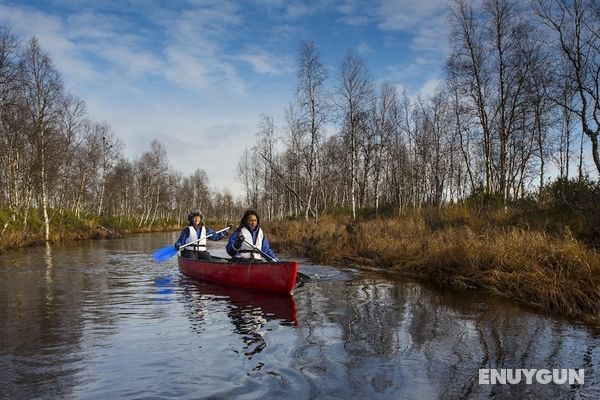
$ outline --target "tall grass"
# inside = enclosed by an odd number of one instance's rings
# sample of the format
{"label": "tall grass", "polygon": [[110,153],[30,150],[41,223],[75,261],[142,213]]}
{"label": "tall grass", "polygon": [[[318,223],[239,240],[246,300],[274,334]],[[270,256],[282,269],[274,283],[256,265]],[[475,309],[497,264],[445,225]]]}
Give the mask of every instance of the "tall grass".
{"label": "tall grass", "polygon": [[[85,215],[78,216],[73,213],[66,212],[59,214],[51,211],[50,230],[50,241],[95,239],[104,238],[117,238],[126,233],[146,232],[175,230],[180,228],[180,224],[176,221],[170,220],[155,220],[152,226],[146,225],[139,226],[138,219],[134,218]],[[14,221],[10,221],[0,240],[0,252],[10,248],[35,244],[44,241],[44,227],[40,210],[32,209],[28,212],[27,225],[23,224],[23,217],[19,217]],[[6,209],[0,209],[0,230],[4,225],[10,215]]]}
{"label": "tall grass", "polygon": [[353,223],[341,218],[325,218],[318,222],[292,221],[267,227],[270,240],[278,250],[310,258],[316,262],[380,268],[420,278],[445,287],[488,289],[522,303],[542,309],[590,319],[600,320],[600,254],[576,240],[568,228],[552,234],[542,231],[526,230],[520,227],[503,224],[512,217],[510,212],[491,212],[479,217],[465,208],[454,207],[442,210],[425,210],[390,219],[363,220]]}

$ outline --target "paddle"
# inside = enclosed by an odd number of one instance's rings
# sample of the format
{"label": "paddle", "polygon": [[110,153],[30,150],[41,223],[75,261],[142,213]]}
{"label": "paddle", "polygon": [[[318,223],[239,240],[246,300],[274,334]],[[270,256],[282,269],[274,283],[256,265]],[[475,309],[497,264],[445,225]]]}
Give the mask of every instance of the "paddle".
{"label": "paddle", "polygon": [[244,242],[249,245],[257,251],[263,256],[267,258],[270,261],[274,262],[278,262],[279,260],[270,256],[269,255],[265,253],[253,244],[245,239],[244,238]]}
{"label": "paddle", "polygon": [[[178,250],[172,245],[163,247],[157,250],[153,253],[153,260],[156,262],[161,262],[166,260],[177,254]],[[223,232],[229,230],[231,227],[231,225],[227,227],[216,232],[212,234],[207,235],[187,244],[180,246],[180,248],[183,248],[204,239]]]}

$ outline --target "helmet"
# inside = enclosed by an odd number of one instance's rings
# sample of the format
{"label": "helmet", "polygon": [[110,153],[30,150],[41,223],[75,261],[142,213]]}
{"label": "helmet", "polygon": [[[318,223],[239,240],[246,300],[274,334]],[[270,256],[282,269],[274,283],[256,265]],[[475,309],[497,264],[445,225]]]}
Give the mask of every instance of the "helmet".
{"label": "helmet", "polygon": [[202,220],[204,220],[204,216],[202,212],[199,210],[194,210],[189,213],[187,218],[189,223],[193,223],[192,222],[193,217],[198,216],[200,216]]}

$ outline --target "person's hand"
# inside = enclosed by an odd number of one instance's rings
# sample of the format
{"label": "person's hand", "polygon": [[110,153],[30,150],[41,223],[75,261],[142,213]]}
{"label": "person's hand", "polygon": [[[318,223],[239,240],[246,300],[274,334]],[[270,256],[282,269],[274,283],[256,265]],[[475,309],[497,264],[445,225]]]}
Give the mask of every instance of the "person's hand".
{"label": "person's hand", "polygon": [[227,226],[230,230],[233,226],[233,224],[232,223],[228,223]]}
{"label": "person's hand", "polygon": [[245,240],[245,236],[244,238],[243,234],[239,234],[236,239],[234,246],[235,249],[238,250],[239,250],[241,246],[244,242]]}
{"label": "person's hand", "polygon": [[179,251],[180,247],[181,247],[180,244],[176,243],[174,246],[177,251]]}

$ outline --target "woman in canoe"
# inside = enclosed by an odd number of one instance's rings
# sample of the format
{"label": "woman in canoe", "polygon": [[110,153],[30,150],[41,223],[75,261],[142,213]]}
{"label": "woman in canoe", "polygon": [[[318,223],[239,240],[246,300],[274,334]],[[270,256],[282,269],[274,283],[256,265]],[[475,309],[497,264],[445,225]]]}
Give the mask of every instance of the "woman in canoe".
{"label": "woman in canoe", "polygon": [[189,213],[188,218],[189,225],[184,228],[181,233],[179,238],[175,244],[175,248],[178,250],[187,243],[194,243],[181,249],[181,256],[186,258],[211,260],[210,254],[207,250],[206,243],[207,235],[213,235],[208,238],[214,241],[220,240],[225,236],[225,232],[217,233],[212,229],[204,225],[203,220],[203,213],[199,210],[194,210]]}
{"label": "woman in canoe", "polygon": [[[252,210],[247,210],[244,214],[238,227],[232,234],[229,239],[226,249],[227,253],[234,258],[241,259],[268,261],[277,261],[277,258],[271,249],[266,236],[260,227],[260,218],[257,212]],[[263,256],[257,249],[268,256],[271,260]]]}

